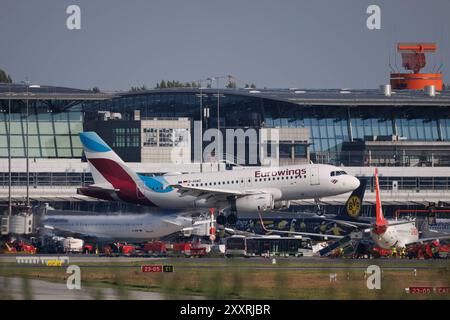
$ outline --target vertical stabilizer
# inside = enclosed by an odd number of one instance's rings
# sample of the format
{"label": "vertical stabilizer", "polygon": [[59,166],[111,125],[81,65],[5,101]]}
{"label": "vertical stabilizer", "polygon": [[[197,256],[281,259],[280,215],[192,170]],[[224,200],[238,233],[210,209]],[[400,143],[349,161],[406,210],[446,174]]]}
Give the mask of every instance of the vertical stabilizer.
{"label": "vertical stabilizer", "polygon": [[382,210],[382,206],[380,197],[380,193],[378,175],[378,170],[376,167],[374,176],[375,180],[375,184],[376,204],[376,228],[375,232],[379,234],[384,232],[388,223],[386,219],[384,217]]}

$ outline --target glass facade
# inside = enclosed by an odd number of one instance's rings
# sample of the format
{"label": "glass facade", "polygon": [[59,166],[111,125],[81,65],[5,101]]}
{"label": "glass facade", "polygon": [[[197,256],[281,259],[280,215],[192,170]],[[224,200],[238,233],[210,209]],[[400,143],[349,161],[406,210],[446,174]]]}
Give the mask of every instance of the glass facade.
{"label": "glass facade", "polygon": [[409,140],[418,141],[434,141],[438,140],[438,128],[436,119],[396,119],[397,132],[401,137],[405,137]]}
{"label": "glass facade", "polygon": [[359,139],[363,139],[369,136],[386,136],[394,134],[393,127],[393,123],[391,119],[374,118],[370,119],[365,119],[351,118],[351,123],[353,138]]}
{"label": "glass facade", "polygon": [[441,121],[440,119],[440,123],[442,134],[442,139],[446,141],[450,141],[450,119],[442,119]]}
{"label": "glass facade", "polygon": [[114,128],[113,130],[114,138],[113,147],[117,147],[121,148],[126,147],[140,147],[140,132],[139,128]]}
{"label": "glass facade", "polygon": [[[450,108],[439,106],[360,105],[291,103],[284,99],[268,98],[230,90],[221,90],[220,99],[220,125],[223,130],[230,128],[307,128],[309,132],[309,153],[313,161],[326,161],[339,164],[343,158],[353,158],[350,152],[343,157],[338,153],[347,152],[345,144],[352,141],[375,141],[380,136],[384,142],[394,136],[403,141],[450,141]],[[120,113],[122,121],[136,122],[135,110],[139,110],[139,119],[168,118],[187,118],[198,121],[202,118],[203,129],[217,128],[217,96],[215,90],[204,90],[202,97],[203,110],[200,110],[200,96],[198,90],[178,90],[154,91],[132,94],[126,94],[107,100],[84,102],[56,100],[29,100],[28,128],[29,156],[37,158],[81,158],[82,148],[77,134],[86,128],[86,122],[99,120],[99,111],[108,111]],[[143,131],[143,143],[137,124],[116,129],[111,120],[110,125],[115,131],[107,140],[113,147],[122,148],[160,145],[172,146],[179,143],[178,132],[151,131]],[[24,157],[26,138],[26,100],[13,100],[11,119],[11,153],[13,157]],[[0,157],[7,157],[8,137],[7,119],[8,100],[0,100]],[[291,151],[299,156],[308,153],[297,145],[291,150],[289,145],[281,146],[280,155],[288,157]],[[410,156],[404,152],[403,157]]]}
{"label": "glass facade", "polygon": [[[410,105],[406,106],[372,105],[321,105],[295,104],[280,100],[252,96],[224,90],[220,96],[220,125],[222,129],[239,127],[268,128],[308,128],[310,135],[310,150],[312,160],[341,164],[343,159],[352,158],[353,154],[349,153],[342,155],[344,144],[353,141],[415,141],[450,141],[450,108],[427,106],[428,107]],[[95,117],[96,111],[104,111],[121,112],[124,119],[133,119],[135,109],[140,111],[141,119],[158,117],[163,118],[187,117],[199,121],[201,113],[206,115],[203,119],[203,129],[217,128],[217,96],[214,90],[203,91],[202,105],[207,112],[200,110],[200,98],[198,92],[179,92],[175,91],[165,92],[156,91],[147,93],[126,95],[109,101],[97,102],[85,109],[87,117]],[[280,157],[289,155],[289,146],[281,146]],[[147,132],[148,143],[152,143],[149,132]],[[387,165],[388,162],[379,162],[380,165]],[[393,154],[388,149],[387,156]],[[368,156],[361,155],[361,159]]]}
{"label": "glass facade", "polygon": [[[29,156],[33,158],[81,158],[82,154],[82,147],[79,139],[78,134],[83,131],[83,120],[81,104],[73,103],[70,108],[63,111],[58,108],[66,105],[68,101],[40,101],[30,100],[29,105],[28,128],[28,136]],[[11,157],[25,157],[27,138],[26,102],[22,100],[12,100],[11,105],[10,132],[11,152]],[[8,101],[6,100],[1,100],[0,126],[0,157],[4,158],[8,156]]]}

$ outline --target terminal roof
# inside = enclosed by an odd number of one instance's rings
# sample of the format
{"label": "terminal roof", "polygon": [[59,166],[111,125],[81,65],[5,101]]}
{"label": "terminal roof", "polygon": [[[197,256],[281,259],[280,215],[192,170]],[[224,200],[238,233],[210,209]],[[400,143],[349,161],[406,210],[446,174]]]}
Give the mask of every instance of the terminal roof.
{"label": "terminal roof", "polygon": [[[424,91],[404,90],[398,90],[393,92],[391,96],[385,96],[381,90],[371,89],[305,89],[292,88],[288,89],[220,89],[220,94],[225,94],[269,99],[303,105],[397,105],[433,105],[450,106],[450,90],[446,90],[436,93],[436,96],[428,96]],[[118,93],[119,96],[134,96],[148,94],[181,93],[200,93],[200,89],[196,88],[172,88],[170,89],[158,89],[134,92]],[[217,89],[202,89],[202,94],[217,94]]]}
{"label": "terminal roof", "polygon": [[[62,87],[40,85],[37,87],[31,84],[28,90],[28,98],[31,100],[49,100],[53,99],[62,100],[101,100],[110,99],[116,95],[109,93],[95,92],[90,90],[86,90]],[[11,98],[13,100],[21,100],[27,98],[27,86],[24,84],[16,84],[0,83],[0,100],[7,100]]]}
{"label": "terminal roof", "polygon": [[[339,89],[302,89],[298,88],[280,89],[227,89],[221,88],[220,93],[226,95],[230,95],[250,97],[280,101],[302,105],[399,105],[450,106],[450,90],[445,90],[440,92],[436,92],[436,96],[428,96],[424,91],[406,90],[395,90],[391,96],[385,96],[381,90],[375,89],[351,89],[347,88]],[[157,89],[133,92],[118,91],[114,92],[95,92],[90,90],[86,90],[42,85],[38,88],[29,87],[29,99],[93,100],[106,100],[114,98],[128,97],[151,94],[162,94],[189,93],[200,94],[200,90],[203,94],[212,95],[217,94],[217,89],[211,88],[201,90],[198,88],[181,88]],[[0,84],[0,100],[13,99],[26,99],[27,95],[27,89],[26,85],[20,84]]]}

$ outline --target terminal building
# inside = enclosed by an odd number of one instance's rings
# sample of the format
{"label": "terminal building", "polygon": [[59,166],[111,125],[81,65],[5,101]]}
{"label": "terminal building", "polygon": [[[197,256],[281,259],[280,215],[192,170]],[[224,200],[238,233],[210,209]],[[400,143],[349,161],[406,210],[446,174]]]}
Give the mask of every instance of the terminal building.
{"label": "terminal building", "polygon": [[[30,197],[33,204],[48,202],[55,206],[76,209],[85,208],[115,206],[77,194],[76,188],[93,183],[78,136],[81,131],[95,131],[135,170],[144,174],[163,174],[169,172],[193,172],[203,170],[236,170],[236,165],[262,165],[259,155],[265,147],[278,164],[327,163],[343,167],[348,173],[369,178],[365,201],[367,205],[374,204],[372,175],[375,167],[379,168],[383,204],[394,207],[423,208],[433,203],[437,206],[450,203],[450,90],[393,90],[388,86],[373,90],[333,89],[316,90],[302,89],[223,89],[187,88],[105,93],[57,87],[0,84],[0,202],[8,201],[8,149],[12,152],[12,197],[14,201],[24,201],[27,180],[25,152],[28,139]],[[208,153],[209,133],[220,131],[224,137],[220,141],[223,150]],[[324,204],[335,205],[345,203],[346,196],[322,200]],[[295,202],[293,208],[314,205],[312,200]],[[245,138],[241,139],[232,134],[240,129]],[[199,158],[198,144],[207,155]],[[235,152],[242,145],[244,153]],[[256,135],[256,146],[251,136]]]}

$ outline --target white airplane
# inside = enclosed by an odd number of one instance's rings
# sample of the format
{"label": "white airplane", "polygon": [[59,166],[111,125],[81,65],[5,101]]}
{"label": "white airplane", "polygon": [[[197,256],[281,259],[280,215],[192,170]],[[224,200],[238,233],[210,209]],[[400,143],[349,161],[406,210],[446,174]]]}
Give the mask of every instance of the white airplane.
{"label": "white airplane", "polygon": [[416,226],[415,220],[397,221],[399,220],[386,220],[383,214],[380,195],[378,176],[378,171],[376,167],[375,172],[375,182],[376,204],[376,221],[370,232],[372,240],[374,241],[377,246],[385,249],[398,248],[405,248],[407,245],[419,242],[419,232]]}
{"label": "white airplane", "polygon": [[189,217],[175,215],[161,216],[148,214],[142,215],[52,215],[43,217],[41,221],[44,229],[99,238],[100,239],[107,239],[133,241],[144,241],[161,238],[179,231],[191,231],[205,222],[203,221],[194,221]]}
{"label": "white airplane", "polygon": [[343,224],[361,228],[369,227],[363,231],[370,233],[370,236],[374,243],[380,248],[389,249],[395,248],[400,249],[414,244],[446,239],[450,239],[450,235],[446,235],[434,237],[421,238],[415,220],[387,220],[383,214],[381,201],[377,168],[375,168],[375,184],[376,206],[376,218],[374,224],[351,221],[336,220],[330,219],[330,221],[334,221]]}
{"label": "white airplane", "polygon": [[357,178],[350,175],[338,167],[320,164],[308,164],[273,168],[255,167],[238,170],[229,170],[218,172],[178,174],[166,174],[162,176],[147,176],[138,174],[131,170],[103,140],[94,132],[80,133],[80,137],[94,180],[94,184],[87,187],[79,188],[77,193],[92,197],[107,200],[119,200],[132,203],[171,209],[204,208],[215,208],[221,211],[227,209],[234,213],[245,212],[259,212],[268,210],[289,208],[289,200],[308,199],[317,199],[323,197],[338,195],[352,191],[358,187],[360,182]]}

